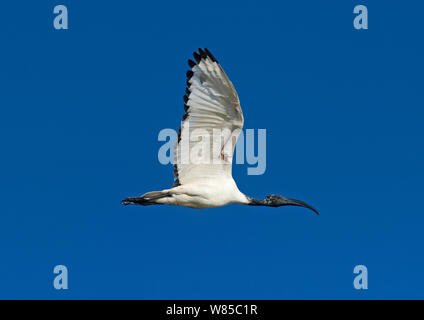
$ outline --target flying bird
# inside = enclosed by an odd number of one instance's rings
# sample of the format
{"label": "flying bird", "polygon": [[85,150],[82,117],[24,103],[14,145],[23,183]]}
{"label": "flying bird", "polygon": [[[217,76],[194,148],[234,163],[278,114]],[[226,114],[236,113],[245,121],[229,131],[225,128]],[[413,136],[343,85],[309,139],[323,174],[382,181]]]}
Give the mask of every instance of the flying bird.
{"label": "flying bird", "polygon": [[[148,205],[163,204],[182,206],[193,208],[207,208],[218,207],[233,203],[256,206],[268,206],[272,207],[289,206],[298,206],[307,208],[319,214],[317,210],[305,202],[293,199],[289,199],[279,195],[270,195],[262,200],[254,199],[240,192],[232,176],[232,159],[234,151],[235,143],[242,128],[244,120],[238,96],[234,87],[221,66],[207,48],[193,53],[194,60],[187,60],[191,70],[187,71],[186,92],[183,98],[185,112],[174,148],[174,182],[171,188],[160,191],[152,191],[138,197],[129,197],[121,201],[122,204]],[[193,155],[192,150],[200,145],[207,152],[203,152],[201,161],[186,161]],[[220,148],[214,148],[210,146],[210,142],[203,138],[206,133],[213,137],[213,142],[221,143]],[[221,133],[217,138],[213,130],[217,130]]]}

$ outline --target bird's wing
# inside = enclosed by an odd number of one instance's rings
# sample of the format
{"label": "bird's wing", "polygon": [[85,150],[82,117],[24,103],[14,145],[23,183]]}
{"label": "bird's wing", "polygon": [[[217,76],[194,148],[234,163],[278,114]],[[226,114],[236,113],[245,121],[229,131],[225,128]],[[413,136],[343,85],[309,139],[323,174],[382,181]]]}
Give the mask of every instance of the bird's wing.
{"label": "bird's wing", "polygon": [[207,48],[193,53],[194,61],[190,60],[188,62],[191,69],[187,73],[187,85],[184,97],[184,106],[185,112],[178,134],[178,140],[174,147],[174,186],[187,183],[196,179],[216,178],[220,176],[231,177],[232,158],[236,141],[243,126],[243,116],[237,93],[221,66]]}

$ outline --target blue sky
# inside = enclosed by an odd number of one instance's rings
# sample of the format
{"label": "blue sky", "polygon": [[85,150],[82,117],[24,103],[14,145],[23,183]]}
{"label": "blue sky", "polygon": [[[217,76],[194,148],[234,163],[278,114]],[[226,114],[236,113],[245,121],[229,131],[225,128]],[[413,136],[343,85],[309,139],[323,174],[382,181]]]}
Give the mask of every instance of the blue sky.
{"label": "blue sky", "polygon": [[[424,141],[423,44],[422,5],[412,1],[218,1],[210,2],[188,1],[110,1],[10,1],[0,4],[0,126],[2,154],[0,158],[0,298],[51,299],[365,299],[424,298],[423,216]],[[197,210],[167,206],[121,207],[121,198],[170,187],[173,178],[171,165],[163,167],[157,158],[159,130],[178,127],[183,113],[186,61],[198,47],[208,47],[221,63],[238,91],[245,117],[245,128],[267,129],[267,171],[261,176],[247,176],[247,165],[236,165],[232,171],[241,191],[258,198],[274,193],[304,200],[321,210],[319,217],[304,209],[293,207],[270,208],[233,205],[215,209]],[[53,29],[53,7],[64,3],[69,10],[69,30]],[[353,7],[358,4],[368,5],[369,30],[353,29]],[[369,268],[368,291],[353,289],[353,268],[361,263]],[[54,265],[65,264],[69,271],[69,290],[53,289]]]}

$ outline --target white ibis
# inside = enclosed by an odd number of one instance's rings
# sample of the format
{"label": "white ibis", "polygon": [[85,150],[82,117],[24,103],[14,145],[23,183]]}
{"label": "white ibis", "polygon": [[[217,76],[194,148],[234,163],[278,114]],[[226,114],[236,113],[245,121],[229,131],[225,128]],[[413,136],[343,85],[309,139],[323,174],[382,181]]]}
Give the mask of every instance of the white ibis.
{"label": "white ibis", "polygon": [[[232,138],[236,140],[243,126],[243,116],[236,90],[220,65],[207,48],[193,53],[194,61],[187,60],[191,69],[187,73],[187,85],[184,97],[184,106],[185,112],[178,135],[178,140],[174,147],[174,185],[169,189],[149,192],[139,197],[128,197],[120,202],[125,205],[131,204],[144,205],[164,204],[182,206],[193,208],[205,208],[218,207],[233,203],[248,205],[277,207],[290,205],[303,207],[313,210],[318,215],[318,211],[308,204],[299,200],[289,199],[279,195],[270,195],[262,200],[253,199],[240,192],[232,176],[232,160],[235,143]],[[212,136],[217,128],[221,134],[218,139],[220,143],[224,142],[219,149],[210,147],[210,140],[203,139],[206,132]],[[200,147],[209,152],[203,152],[203,160],[206,156],[209,161],[192,161],[191,157],[193,148]],[[215,136],[212,141],[217,141]],[[183,160],[189,158],[188,162]]]}

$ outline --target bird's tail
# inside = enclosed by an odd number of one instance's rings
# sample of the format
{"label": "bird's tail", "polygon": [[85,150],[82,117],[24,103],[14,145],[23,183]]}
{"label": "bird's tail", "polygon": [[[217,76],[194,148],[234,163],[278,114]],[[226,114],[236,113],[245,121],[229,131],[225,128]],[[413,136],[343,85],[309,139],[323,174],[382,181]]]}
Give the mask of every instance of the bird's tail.
{"label": "bird's tail", "polygon": [[167,192],[161,191],[153,191],[145,194],[140,197],[129,197],[121,201],[121,204],[127,205],[131,204],[142,205],[146,206],[147,205],[162,204],[155,201],[159,199],[170,196],[171,195]]}

